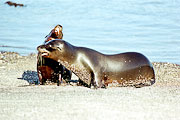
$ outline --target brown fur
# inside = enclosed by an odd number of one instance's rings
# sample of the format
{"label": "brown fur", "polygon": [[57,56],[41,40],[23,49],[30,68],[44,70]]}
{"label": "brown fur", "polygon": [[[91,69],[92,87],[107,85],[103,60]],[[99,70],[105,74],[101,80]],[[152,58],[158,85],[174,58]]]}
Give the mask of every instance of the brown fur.
{"label": "brown fur", "polygon": [[[56,81],[58,86],[59,84],[59,82],[62,81],[62,76],[65,80],[66,79],[65,76],[69,77],[67,79],[71,78],[71,72],[64,67],[59,63],[51,59],[46,58],[42,57],[39,53],[38,56],[37,68],[40,84],[44,84],[47,80],[49,80],[56,83]],[[60,25],[58,25],[54,27],[51,31],[45,38],[46,38],[44,43],[45,43],[51,40],[58,39],[62,39],[63,35],[62,30],[62,26]],[[59,75],[60,74],[62,75]]]}
{"label": "brown fur", "polygon": [[109,55],[101,53],[95,50],[88,48],[75,46],[63,40],[52,40],[46,44],[42,45],[37,48],[40,53],[45,57],[59,62],[74,73],[84,82],[90,87],[92,86],[102,88],[100,87],[113,86],[131,86],[138,87],[149,86],[155,83],[155,75],[153,67],[150,61],[149,61],[147,57],[140,53],[134,52],[129,52]]}
{"label": "brown fur", "polygon": [[10,1],[6,1],[8,2],[5,2],[5,4],[9,4],[7,5],[17,7],[18,6],[23,7],[25,5],[23,4],[18,4]]}

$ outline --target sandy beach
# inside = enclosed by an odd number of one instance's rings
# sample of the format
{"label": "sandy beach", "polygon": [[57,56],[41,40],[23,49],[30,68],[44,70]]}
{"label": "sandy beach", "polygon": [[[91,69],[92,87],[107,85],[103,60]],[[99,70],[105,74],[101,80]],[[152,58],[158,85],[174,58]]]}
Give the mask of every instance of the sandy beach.
{"label": "sandy beach", "polygon": [[[104,89],[99,89],[95,90],[81,86],[63,85],[64,86],[48,85],[42,85],[44,86],[29,84],[34,82],[33,81],[37,80],[36,67],[36,54],[32,54],[28,56],[20,56],[18,53],[2,52],[0,54],[0,119],[5,120],[21,120],[19,119],[28,120],[30,119],[35,120],[58,120],[110,120],[108,119],[115,120],[176,120],[180,119],[180,66],[176,64],[168,63],[163,63],[153,62],[154,67],[156,76],[156,83],[152,86],[140,88],[126,87],[116,87]],[[74,75],[72,79],[76,80],[77,79]]]}

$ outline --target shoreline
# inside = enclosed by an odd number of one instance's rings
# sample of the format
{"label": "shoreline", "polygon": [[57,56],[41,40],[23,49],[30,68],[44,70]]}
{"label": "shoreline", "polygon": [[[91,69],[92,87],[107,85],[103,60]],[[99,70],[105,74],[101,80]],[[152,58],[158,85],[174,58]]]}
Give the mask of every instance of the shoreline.
{"label": "shoreline", "polygon": [[[32,76],[27,76],[31,79],[37,79],[36,72],[36,68],[37,60],[36,54],[31,54],[27,56],[22,56],[17,53],[13,52],[0,52],[0,111],[1,119],[11,120],[12,119],[40,119],[47,120],[51,119],[53,120],[60,119],[73,120],[95,119],[100,120],[104,119],[106,120],[110,119],[117,120],[121,119],[126,120],[142,120],[146,119],[151,120],[164,119],[162,120],[176,119],[180,118],[180,107],[180,65],[171,63],[153,62],[156,78],[156,82],[151,86],[139,88],[129,87],[109,87],[106,89],[99,89],[95,90],[81,86],[71,85],[63,85],[59,86],[53,85],[29,85],[28,80],[21,79],[24,72],[30,71]],[[77,81],[77,78],[73,75],[72,79]]]}

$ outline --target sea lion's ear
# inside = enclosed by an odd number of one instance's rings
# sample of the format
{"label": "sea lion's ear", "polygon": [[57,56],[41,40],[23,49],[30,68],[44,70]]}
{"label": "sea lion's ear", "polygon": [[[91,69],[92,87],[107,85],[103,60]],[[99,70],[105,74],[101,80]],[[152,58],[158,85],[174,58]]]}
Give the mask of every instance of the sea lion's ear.
{"label": "sea lion's ear", "polygon": [[61,47],[57,47],[57,48],[60,52],[62,50]]}
{"label": "sea lion's ear", "polygon": [[60,43],[57,47],[59,51],[63,51],[62,50],[64,46],[64,44]]}

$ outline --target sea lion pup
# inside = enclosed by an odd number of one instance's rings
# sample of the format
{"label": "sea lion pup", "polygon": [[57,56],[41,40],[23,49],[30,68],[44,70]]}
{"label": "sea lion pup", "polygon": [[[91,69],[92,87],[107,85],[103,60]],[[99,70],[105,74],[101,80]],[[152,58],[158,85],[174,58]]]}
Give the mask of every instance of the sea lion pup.
{"label": "sea lion pup", "polygon": [[[52,59],[48,58],[46,58],[42,56],[38,53],[37,62],[37,69],[39,80],[41,85],[45,85],[44,84],[47,80],[51,81],[55,83],[59,86],[60,82],[61,80],[62,82],[62,78],[67,81],[71,79],[72,73],[72,72],[68,70],[62,65],[58,62]],[[60,25],[56,25],[54,29],[52,29],[50,33],[44,38],[46,38],[44,43],[45,43],[51,40],[58,38],[58,39],[62,39],[63,35],[62,30],[62,26]]]}
{"label": "sea lion pup", "polygon": [[154,70],[151,63],[150,62],[145,56],[139,53],[134,52],[130,52],[112,55],[106,55],[96,51],[95,50],[83,47],[78,47],[74,46],[67,42],[63,40],[53,40],[43,45],[38,46],[37,49],[42,56],[48,58],[52,59],[59,62],[74,73],[83,81],[88,84],[88,87],[95,86],[93,87],[98,88],[110,86],[131,86],[140,87],[152,85],[155,81],[155,75]]}

